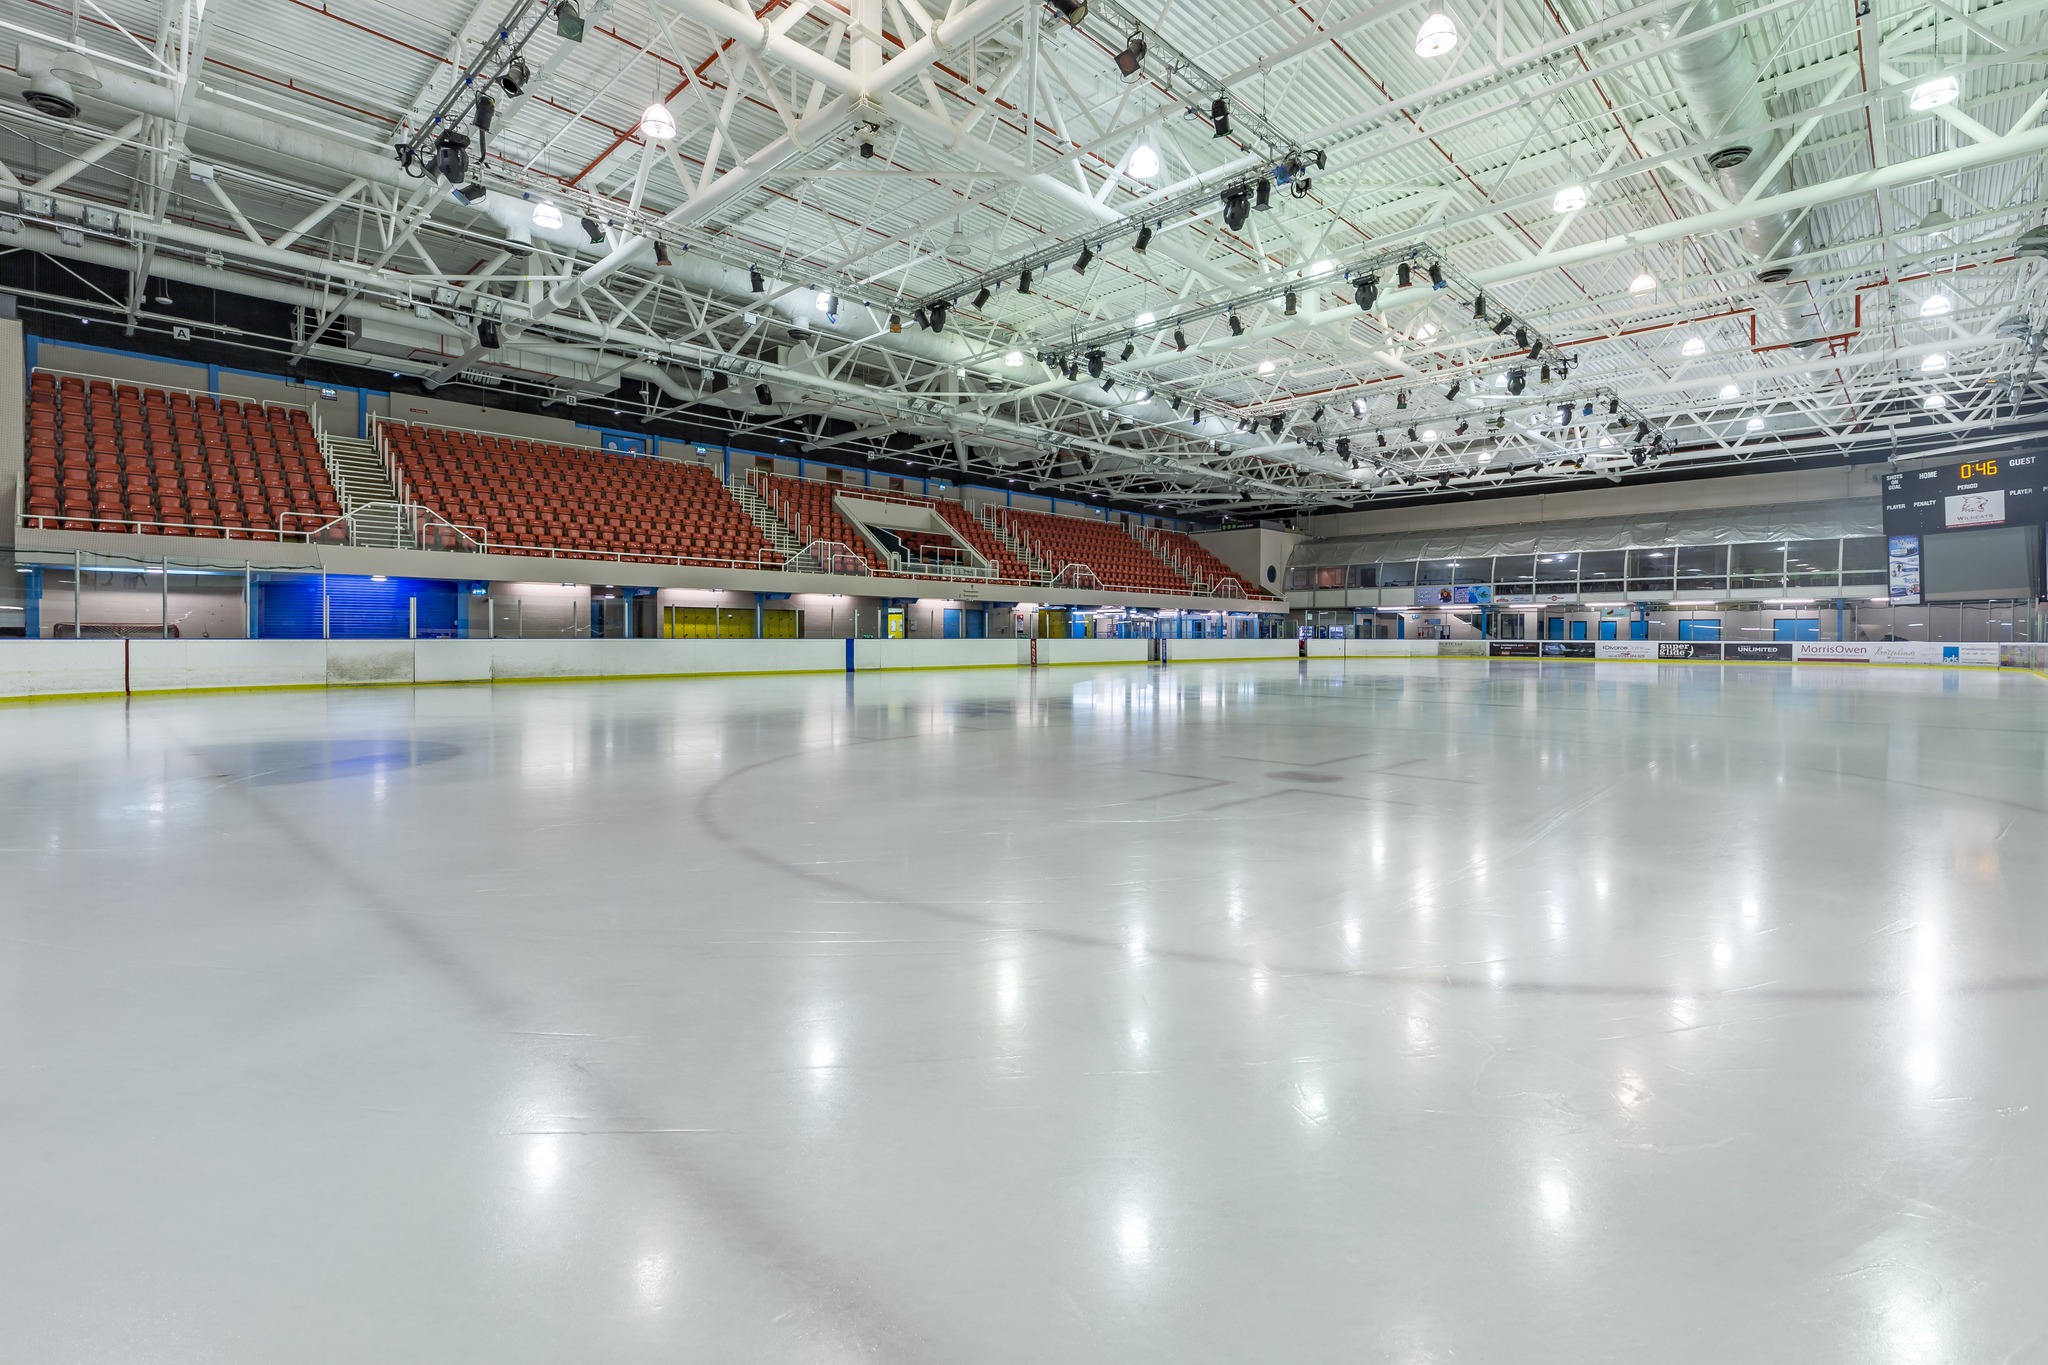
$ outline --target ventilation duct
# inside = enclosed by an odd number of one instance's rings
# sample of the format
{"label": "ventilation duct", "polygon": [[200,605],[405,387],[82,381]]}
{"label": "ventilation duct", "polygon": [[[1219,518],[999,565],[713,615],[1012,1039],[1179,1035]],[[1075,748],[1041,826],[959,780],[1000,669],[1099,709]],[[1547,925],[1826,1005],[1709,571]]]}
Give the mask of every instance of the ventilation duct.
{"label": "ventilation duct", "polygon": [[[1759,73],[1737,20],[1742,12],[1738,0],[1699,0],[1667,28],[1667,36],[1680,42],[1665,58],[1676,87],[1710,149],[1706,157],[1718,188],[1730,203],[1739,203],[1753,192],[1767,197],[1793,188],[1789,164],[1778,168],[1758,192],[1757,188],[1784,145],[1784,132],[1775,129],[1757,135],[1748,132],[1771,119],[1758,84]],[[1750,219],[1737,228],[1742,250],[1757,264],[1756,279],[1772,291],[1771,308],[1784,339],[1802,347],[1814,345],[1824,329],[1819,311],[1803,289],[1790,284],[1802,258],[1817,247],[1801,214],[1773,213]],[[1689,43],[1681,41],[1689,34],[1727,24]]]}

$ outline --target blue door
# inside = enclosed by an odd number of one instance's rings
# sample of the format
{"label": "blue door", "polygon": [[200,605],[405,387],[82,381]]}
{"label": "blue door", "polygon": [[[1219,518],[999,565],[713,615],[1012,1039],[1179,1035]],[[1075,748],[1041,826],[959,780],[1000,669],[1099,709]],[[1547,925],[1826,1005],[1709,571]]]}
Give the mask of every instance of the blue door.
{"label": "blue door", "polygon": [[1570,639],[1582,641],[1588,639],[1587,624],[1584,620],[1572,620],[1570,624]]}
{"label": "blue door", "polygon": [[1630,621],[1629,638],[1633,640],[1648,640],[1648,621],[1643,618],[1635,618]]}
{"label": "blue door", "polygon": [[947,608],[943,610],[942,637],[950,640],[962,638],[962,612],[956,608]]}
{"label": "blue door", "polygon": [[1561,640],[1565,638],[1565,621],[1563,617],[1554,616],[1547,619],[1546,638],[1554,640]]}
{"label": "blue door", "polygon": [[1774,638],[1779,641],[1818,641],[1819,622],[1817,618],[1780,618],[1774,622]]}
{"label": "blue door", "polygon": [[965,638],[976,639],[986,638],[986,609],[966,609],[964,614]]}
{"label": "blue door", "polygon": [[1599,629],[1598,638],[1602,640],[1613,640],[1617,638],[1617,621],[1603,618],[1598,623]]}

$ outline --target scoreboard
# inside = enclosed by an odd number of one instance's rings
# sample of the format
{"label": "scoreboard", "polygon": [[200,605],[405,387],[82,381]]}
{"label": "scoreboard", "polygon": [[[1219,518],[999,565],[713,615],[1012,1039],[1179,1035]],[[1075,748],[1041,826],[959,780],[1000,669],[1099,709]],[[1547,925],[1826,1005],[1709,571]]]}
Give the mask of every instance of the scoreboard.
{"label": "scoreboard", "polygon": [[2048,456],[2032,453],[1959,460],[1885,475],[1883,495],[1883,523],[1886,536],[1921,535],[2007,525],[2040,524],[2048,520]]}

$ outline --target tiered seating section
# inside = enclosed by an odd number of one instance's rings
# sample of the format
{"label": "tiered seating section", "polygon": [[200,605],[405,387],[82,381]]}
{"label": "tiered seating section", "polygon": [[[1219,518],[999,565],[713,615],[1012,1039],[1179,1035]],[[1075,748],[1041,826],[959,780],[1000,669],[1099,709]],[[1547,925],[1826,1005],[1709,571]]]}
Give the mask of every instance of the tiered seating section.
{"label": "tiered seating section", "polygon": [[[833,499],[841,493],[932,508],[958,535],[995,569],[998,581],[1021,583],[1033,582],[1033,573],[975,514],[960,502],[794,478],[758,472],[751,476],[760,492],[800,539],[836,541],[872,559],[870,547],[860,532],[835,509]],[[902,537],[908,545],[924,543],[913,537]],[[950,557],[941,552],[930,557],[946,560]],[[938,537],[933,536],[930,543],[936,547]]]}
{"label": "tiered seating section", "polygon": [[391,424],[381,429],[411,500],[426,505],[500,554],[588,556],[697,564],[742,563],[767,567],[776,558],[756,524],[710,470],[698,465],[428,427]]}
{"label": "tiered seating section", "polygon": [[1105,587],[1120,589],[1186,595],[1193,586],[1120,527],[1103,522],[1000,507],[993,512],[1011,532],[1050,572],[1058,573],[1069,564],[1085,564]]}
{"label": "tiered seating section", "polygon": [[1171,561],[1186,566],[1195,581],[1204,588],[1213,589],[1217,584],[1228,581],[1238,583],[1246,598],[1276,600],[1276,596],[1258,585],[1248,582],[1194,538],[1184,533],[1154,527],[1143,534],[1164,548]]}
{"label": "tiered seating section", "polygon": [[936,507],[939,514],[961,537],[997,569],[997,576],[1001,581],[1023,583],[1032,581],[1032,572],[974,513],[959,502],[936,499]]}
{"label": "tiered seating section", "polygon": [[30,524],[52,529],[276,540],[280,534],[310,533],[342,514],[306,411],[212,396],[38,372],[31,377],[23,511]]}

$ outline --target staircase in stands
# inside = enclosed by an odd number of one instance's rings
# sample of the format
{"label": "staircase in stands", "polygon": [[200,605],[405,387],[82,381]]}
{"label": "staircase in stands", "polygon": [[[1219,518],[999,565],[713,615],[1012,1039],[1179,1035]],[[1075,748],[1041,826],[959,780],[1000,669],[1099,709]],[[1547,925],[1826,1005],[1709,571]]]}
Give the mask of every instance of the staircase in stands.
{"label": "staircase in stands", "polygon": [[1017,536],[1013,535],[1000,519],[988,507],[976,507],[970,509],[975,518],[984,526],[1029,570],[1038,577],[1049,577],[1049,570]]}
{"label": "staircase in stands", "polygon": [[351,529],[351,540],[354,545],[384,548],[409,548],[406,528],[398,503],[398,494],[379,452],[370,441],[321,433],[320,445],[331,479]]}
{"label": "staircase in stands", "polygon": [[1134,533],[1134,538],[1156,559],[1196,590],[1206,591],[1211,587],[1197,571],[1170,547],[1145,530],[1141,529]]}
{"label": "staircase in stands", "polygon": [[727,484],[728,490],[778,553],[786,557],[791,568],[807,571],[818,571],[818,565],[805,551],[788,526],[742,473]]}

